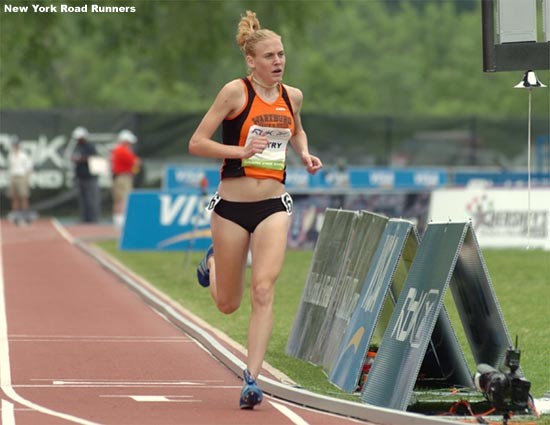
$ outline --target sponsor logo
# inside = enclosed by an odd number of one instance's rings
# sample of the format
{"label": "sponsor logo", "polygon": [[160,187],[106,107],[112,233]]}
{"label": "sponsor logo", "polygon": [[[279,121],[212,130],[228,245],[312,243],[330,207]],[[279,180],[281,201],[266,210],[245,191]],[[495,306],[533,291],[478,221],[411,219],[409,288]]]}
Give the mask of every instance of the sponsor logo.
{"label": "sponsor logo", "polygon": [[279,128],[285,128],[287,129],[291,127],[292,121],[291,117],[285,115],[273,114],[263,114],[265,115],[260,115],[252,118],[253,123],[260,126]]}
{"label": "sponsor logo", "polygon": [[310,280],[311,284],[306,286],[304,294],[303,302],[309,303],[326,308],[331,300],[332,292],[335,287],[337,280],[336,276],[330,276],[326,274],[317,272],[311,272],[309,280]]}
{"label": "sponsor logo", "polygon": [[286,139],[291,136],[290,131],[291,130],[286,129],[282,130],[274,128],[260,127],[254,127],[250,130],[250,134],[256,135],[260,135],[264,134],[269,138],[282,138]]}
{"label": "sponsor logo", "polygon": [[174,169],[168,171],[173,173],[173,178],[178,188],[179,187],[184,186],[199,187],[201,180],[205,177],[204,172],[199,169]]}
{"label": "sponsor logo", "polygon": [[[201,249],[206,248],[205,243],[210,243],[211,235],[209,226],[210,220],[210,214],[205,207],[208,202],[208,198],[197,194],[181,193],[149,192],[133,191],[129,196],[126,223],[124,227],[121,243],[121,249]],[[144,223],[149,223],[149,226],[144,227]]]}
{"label": "sponsor logo", "polygon": [[335,187],[349,187],[349,173],[346,171],[332,171],[325,173],[325,181],[328,186]]}
{"label": "sponsor logo", "polygon": [[210,220],[209,214],[204,207],[201,197],[196,195],[181,195],[175,196],[168,194],[162,194],[158,196],[160,204],[160,214],[159,221],[161,226],[171,226],[175,224],[181,226],[187,226],[192,225],[198,227],[208,225]]}
{"label": "sponsor logo", "polygon": [[413,181],[415,186],[419,186],[434,187],[441,185],[439,173],[435,172],[430,172],[426,171],[424,172],[415,172],[413,175]]}
{"label": "sponsor logo", "polygon": [[381,171],[373,171],[369,172],[369,181],[371,185],[376,186],[389,187],[393,187],[395,183],[395,173],[391,171],[385,171],[379,170]]}
{"label": "sponsor logo", "polygon": [[365,332],[365,329],[362,325],[353,335],[350,339],[349,342],[344,351],[346,351],[351,348],[353,348],[354,355],[355,354],[355,352],[356,354],[362,339]]}
{"label": "sponsor logo", "polygon": [[[70,158],[76,145],[75,141],[61,135],[50,138],[40,134],[36,139],[21,139],[21,148],[32,160],[34,169],[30,181],[31,188],[44,189],[59,189],[73,186],[74,174],[74,166]],[[8,156],[11,151],[14,138],[19,136],[4,133],[0,133],[0,188],[9,185],[8,166]],[[99,155],[107,159],[111,148],[116,138],[116,134],[108,133],[92,133],[89,140],[96,145]],[[110,176],[101,176],[99,183],[101,187],[109,187],[111,183]]]}
{"label": "sponsor logo", "polygon": [[397,320],[391,333],[391,337],[398,341],[404,342],[409,341],[410,346],[414,348],[418,348],[429,319],[435,317],[433,312],[439,297],[440,291],[435,289],[418,292],[416,288],[410,288]]}
{"label": "sponsor logo", "polygon": [[379,302],[383,301],[383,297],[381,300],[381,291],[385,288],[384,284],[387,278],[391,277],[390,273],[394,271],[389,269],[391,263],[392,255],[396,247],[400,237],[394,235],[390,235],[385,239],[379,259],[374,265],[372,279],[368,287],[367,292],[361,304],[361,308],[366,312],[373,312],[374,308]]}
{"label": "sponsor logo", "polygon": [[472,217],[472,223],[476,231],[481,236],[493,236],[522,237],[527,233],[528,219],[530,226],[530,235],[535,238],[539,238],[544,239],[548,238],[549,220],[549,211],[545,210],[533,210],[529,213],[523,209],[501,208],[496,208],[494,201],[486,194],[475,196],[465,205],[466,212]]}

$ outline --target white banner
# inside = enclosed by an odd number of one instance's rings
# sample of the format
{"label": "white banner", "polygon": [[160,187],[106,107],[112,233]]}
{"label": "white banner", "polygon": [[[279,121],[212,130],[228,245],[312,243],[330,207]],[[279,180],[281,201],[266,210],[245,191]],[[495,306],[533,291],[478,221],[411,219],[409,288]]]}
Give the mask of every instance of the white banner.
{"label": "white banner", "polygon": [[488,189],[478,188],[438,189],[432,192],[428,220],[434,222],[471,220],[481,247],[501,247],[542,248],[550,251],[550,188],[535,188],[531,190],[530,197],[527,189],[494,188]]}

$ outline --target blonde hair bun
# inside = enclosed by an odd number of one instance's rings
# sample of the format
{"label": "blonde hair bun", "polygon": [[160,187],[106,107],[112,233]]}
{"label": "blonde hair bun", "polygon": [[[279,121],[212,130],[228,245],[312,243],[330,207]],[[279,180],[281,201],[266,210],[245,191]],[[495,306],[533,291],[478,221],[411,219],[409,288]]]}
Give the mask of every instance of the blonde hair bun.
{"label": "blonde hair bun", "polygon": [[272,37],[281,37],[271,30],[261,29],[260,23],[255,12],[247,10],[245,15],[241,17],[238,27],[236,38],[237,44],[244,54],[253,56],[256,43],[265,39]]}
{"label": "blonde hair bun", "polygon": [[238,29],[236,38],[238,46],[244,51],[245,49],[246,42],[249,37],[253,32],[258,31],[261,27],[258,19],[255,13],[247,9],[245,16],[241,16],[241,19],[238,25]]}

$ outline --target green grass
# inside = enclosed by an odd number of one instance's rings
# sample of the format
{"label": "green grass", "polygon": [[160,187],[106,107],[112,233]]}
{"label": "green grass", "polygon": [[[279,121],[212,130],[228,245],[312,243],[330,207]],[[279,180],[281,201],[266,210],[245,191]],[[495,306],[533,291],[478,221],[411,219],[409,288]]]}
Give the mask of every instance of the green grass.
{"label": "green grass", "polygon": [[[484,250],[483,255],[509,332],[512,337],[519,336],[519,347],[522,351],[521,365],[526,377],[532,382],[531,393],[536,399],[542,397],[545,392],[550,390],[550,325],[549,321],[550,299],[550,253],[540,250]],[[218,312],[207,290],[201,289],[196,282],[196,267],[203,253],[165,252],[139,252],[119,251],[116,241],[108,241],[97,244],[104,250],[161,290],[177,302],[245,346],[250,305],[247,291],[240,309],[234,314],[227,316]],[[265,360],[283,372],[300,385],[314,392],[355,400],[359,397],[345,394],[330,383],[321,368],[285,355],[285,349],[293,324],[300,300],[312,256],[312,251],[297,251],[290,250],[287,254],[284,266],[276,286],[275,311],[276,318],[273,333]],[[476,369],[449,291],[446,301],[452,321],[472,371]],[[544,418],[536,423],[550,423]]]}
{"label": "green grass", "polygon": [[[509,333],[513,340],[518,336],[521,353],[521,366],[525,375],[531,382],[531,394],[536,398],[542,397],[546,391],[550,391],[550,267],[550,255],[549,251],[512,249],[502,250],[483,250],[483,256]],[[446,303],[455,329],[472,369],[474,363],[457,315],[451,302],[452,298],[449,293]]]}

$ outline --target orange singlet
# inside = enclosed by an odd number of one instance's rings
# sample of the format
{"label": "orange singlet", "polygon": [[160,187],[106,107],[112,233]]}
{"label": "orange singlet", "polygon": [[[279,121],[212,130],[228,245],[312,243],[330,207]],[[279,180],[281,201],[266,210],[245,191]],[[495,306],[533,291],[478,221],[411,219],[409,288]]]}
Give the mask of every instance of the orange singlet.
{"label": "orange singlet", "polygon": [[295,127],[292,106],[287,91],[282,84],[279,84],[279,97],[272,103],[267,103],[257,95],[248,78],[241,78],[245,86],[246,100],[245,105],[240,113],[234,118],[224,120],[222,126],[222,140],[224,144],[229,145],[245,146],[253,138],[264,133],[269,141],[268,146],[261,154],[257,154],[247,159],[224,159],[221,171],[221,178],[249,176],[257,179],[272,178],[284,183],[286,176],[286,155],[288,142],[294,133]]}

